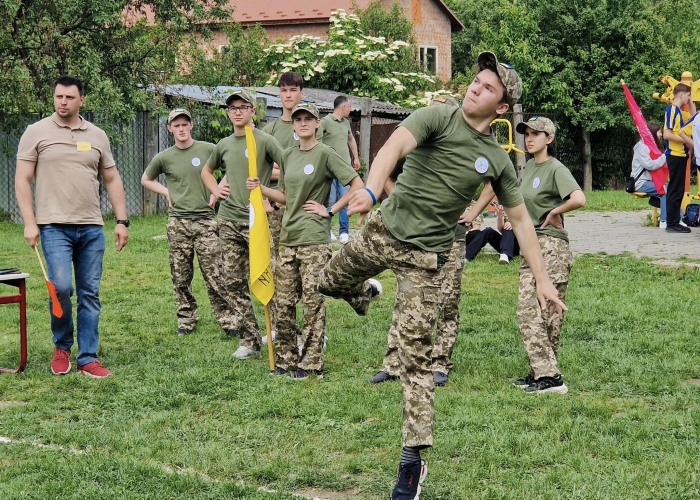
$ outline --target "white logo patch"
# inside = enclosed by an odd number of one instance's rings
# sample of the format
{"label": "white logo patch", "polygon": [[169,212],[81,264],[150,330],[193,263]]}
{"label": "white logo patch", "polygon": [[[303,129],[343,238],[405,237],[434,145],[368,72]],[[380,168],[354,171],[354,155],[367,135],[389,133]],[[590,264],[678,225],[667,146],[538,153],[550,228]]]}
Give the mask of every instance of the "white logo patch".
{"label": "white logo patch", "polygon": [[248,158],[248,149],[246,149],[244,153],[246,158]]}
{"label": "white logo patch", "polygon": [[293,137],[295,141],[298,141],[299,139],[299,137],[296,132],[294,132]]}
{"label": "white logo patch", "polygon": [[537,189],[540,186],[541,182],[540,178],[538,177],[534,179],[533,182],[532,187],[533,185],[533,189]]}
{"label": "white logo patch", "polygon": [[201,162],[200,158],[196,157],[194,157],[191,161],[192,166],[195,167],[199,167],[201,163]]}
{"label": "white logo patch", "polygon": [[314,171],[315,169],[313,165],[311,164],[307,164],[304,168],[304,170],[303,170],[306,175],[311,175]]}
{"label": "white logo patch", "polygon": [[254,226],[255,222],[255,210],[251,203],[249,207],[249,231],[250,229],[251,231]]}
{"label": "white logo patch", "polygon": [[489,163],[487,159],[483,157],[481,157],[476,160],[475,164],[475,168],[478,173],[483,174],[487,172],[489,168]]}

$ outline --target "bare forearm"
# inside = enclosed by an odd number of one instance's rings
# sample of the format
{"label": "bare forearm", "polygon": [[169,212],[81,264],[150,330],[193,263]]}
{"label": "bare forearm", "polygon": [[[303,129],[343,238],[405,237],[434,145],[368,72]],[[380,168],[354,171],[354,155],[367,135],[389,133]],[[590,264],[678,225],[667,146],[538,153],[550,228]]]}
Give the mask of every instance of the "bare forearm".
{"label": "bare forearm", "polygon": [[349,189],[331,208],[332,212],[336,213],[346,207],[349,203],[351,194],[354,192],[364,188],[364,184],[360,177],[356,177],[350,182]]}
{"label": "bare forearm", "polygon": [[386,181],[384,187],[385,193],[386,191],[387,197],[393,191],[396,185],[396,181],[393,179],[389,177]]}
{"label": "bare forearm", "polygon": [[349,142],[348,140],[350,150],[352,154],[354,159],[359,159],[359,154],[356,140],[355,139],[352,135],[349,135]]}
{"label": "bare forearm", "polygon": [[585,196],[582,191],[577,190],[572,193],[571,194],[566,202],[552,210],[551,213],[553,215],[558,215],[566,213],[580,208],[584,206],[586,201]]}
{"label": "bare forearm", "polygon": [[25,226],[30,225],[36,225],[36,220],[33,205],[33,201],[31,187],[31,181],[23,178],[16,178],[15,183],[15,188],[17,201]]}
{"label": "bare forearm", "polygon": [[149,190],[158,194],[168,197],[169,195],[169,190],[164,186],[155,180],[146,178],[142,178],[141,182],[144,187]]}
{"label": "bare forearm", "polygon": [[103,178],[106,190],[115,215],[118,220],[123,220],[127,219],[125,195],[122,181],[119,175],[115,174],[108,179]]}
{"label": "bare forearm", "polygon": [[515,207],[505,209],[510,221],[522,254],[529,266],[537,282],[548,279],[535,229],[524,204],[521,204]]}
{"label": "bare forearm", "polygon": [[486,208],[495,195],[495,193],[489,181],[484,187],[480,196],[477,200],[474,205],[469,211],[477,215],[482,213]]}
{"label": "bare forearm", "polygon": [[286,197],[283,191],[275,190],[275,189],[264,186],[261,184],[260,186],[263,196],[276,203],[286,204]]}
{"label": "bare forearm", "polygon": [[219,187],[217,182],[214,176],[212,171],[206,166],[202,169],[201,176],[202,180],[205,185],[214,196],[219,197]]}

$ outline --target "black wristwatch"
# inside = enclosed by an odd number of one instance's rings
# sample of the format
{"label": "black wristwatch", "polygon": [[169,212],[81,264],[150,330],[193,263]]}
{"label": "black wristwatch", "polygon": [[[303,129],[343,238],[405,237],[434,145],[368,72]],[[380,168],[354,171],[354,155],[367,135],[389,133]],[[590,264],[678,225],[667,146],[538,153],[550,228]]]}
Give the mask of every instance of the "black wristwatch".
{"label": "black wristwatch", "polygon": [[327,208],[327,212],[330,218],[331,218],[335,215],[334,214],[332,210],[332,207],[328,207],[330,208]]}
{"label": "black wristwatch", "polygon": [[126,227],[128,228],[130,226],[130,222],[127,218],[126,220],[117,220],[116,224],[122,224]]}

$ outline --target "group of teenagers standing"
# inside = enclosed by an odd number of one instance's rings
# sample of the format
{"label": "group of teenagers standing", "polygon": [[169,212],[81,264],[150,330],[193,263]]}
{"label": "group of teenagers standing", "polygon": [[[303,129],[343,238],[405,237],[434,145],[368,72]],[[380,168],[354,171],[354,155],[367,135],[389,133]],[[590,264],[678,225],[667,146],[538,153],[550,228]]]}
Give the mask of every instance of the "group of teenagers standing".
{"label": "group of teenagers standing", "polygon": [[[326,328],[325,297],[345,300],[358,315],[367,315],[371,301],[381,295],[382,285],[373,277],[390,268],[397,280],[396,297],[383,370],[372,379],[373,383],[399,378],[403,393],[403,445],[392,500],[418,499],[428,469],[419,452],[433,445],[434,387],[446,383],[452,364],[450,360],[459,325],[459,305],[467,228],[496,196],[507,216],[524,258],[520,273],[517,319],[530,363],[528,374],[513,383],[530,393],[567,393],[556,359],[569,274],[573,261],[562,214],[583,206],[586,198],[566,167],[553,157],[554,125],[549,119],[534,117],[518,127],[533,158],[525,165],[520,186],[512,162],[491,133],[491,122],[508,111],[522,95],[522,82],[514,68],[498,61],[493,52],[479,54],[472,81],[461,105],[444,101],[415,111],[400,124],[374,159],[365,186],[348,154],[348,147],[357,158],[347,118],[349,103],[341,97],[333,114],[321,121],[315,105],[303,101],[303,78],[294,72],[282,74],[278,82],[284,110],[281,118],[253,132],[256,144],[258,177],[249,179],[245,128],[252,125],[256,100],[245,90],[233,92],[225,102],[234,133],[215,145],[192,140],[192,116],[182,107],[170,112],[167,129],[174,134],[175,145],[155,157],[141,178],[144,186],[167,197],[171,211],[167,226],[171,269],[177,303],[178,334],[191,334],[199,318],[191,288],[194,252],[198,258],[218,323],[228,334],[241,336],[235,357],[242,360],[260,355],[261,336],[253,311],[248,282],[249,191],[260,187],[269,212],[276,291],[271,308],[276,336],[276,375],[300,379],[323,376],[323,348]],[[330,219],[347,205],[349,215],[360,213],[365,224],[334,254],[331,249]],[[329,207],[329,197],[334,180],[349,188]],[[324,141],[328,129],[342,131],[334,147]],[[302,300],[304,316],[301,331],[296,323],[296,304]],[[389,193],[378,210],[372,210],[385,190]],[[217,199],[221,200],[217,221],[213,209]],[[164,173],[168,188],[155,180]],[[218,170],[223,176],[218,183],[213,174]],[[474,201],[475,192],[483,185],[482,194]],[[403,169],[390,180],[400,162]]]}

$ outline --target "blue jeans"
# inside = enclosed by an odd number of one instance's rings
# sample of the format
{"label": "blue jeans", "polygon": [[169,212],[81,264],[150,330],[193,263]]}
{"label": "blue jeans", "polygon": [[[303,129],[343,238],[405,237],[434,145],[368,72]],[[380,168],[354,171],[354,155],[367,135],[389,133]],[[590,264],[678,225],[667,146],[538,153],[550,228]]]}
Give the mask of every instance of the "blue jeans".
{"label": "blue jeans", "polygon": [[[331,206],[349,191],[349,186],[344,186],[335,178],[332,183],[329,204]],[[339,222],[340,226],[339,230],[339,234],[348,233],[349,231],[349,218],[347,214],[347,206],[339,212]]]}
{"label": "blue jeans", "polygon": [[[99,293],[103,258],[106,243],[103,227],[99,225],[46,224],[40,226],[41,245],[46,261],[49,280],[55,285],[58,299],[64,312],[62,318],[56,318],[51,313],[51,327],[54,343],[57,348],[70,351],[74,341],[73,334],[74,328],[71,299],[73,294],[72,273],[71,265],[75,270],[75,289],[77,293],[77,335],[79,354],[75,357],[78,365],[83,366],[97,360],[98,337],[98,326],[101,307]],[[51,299],[49,299],[49,310],[51,310]]]}
{"label": "blue jeans", "polygon": [[651,181],[645,181],[642,187],[635,191],[647,193],[651,196],[660,197],[660,221],[667,222],[666,205],[666,195],[659,195],[653,182]]}

